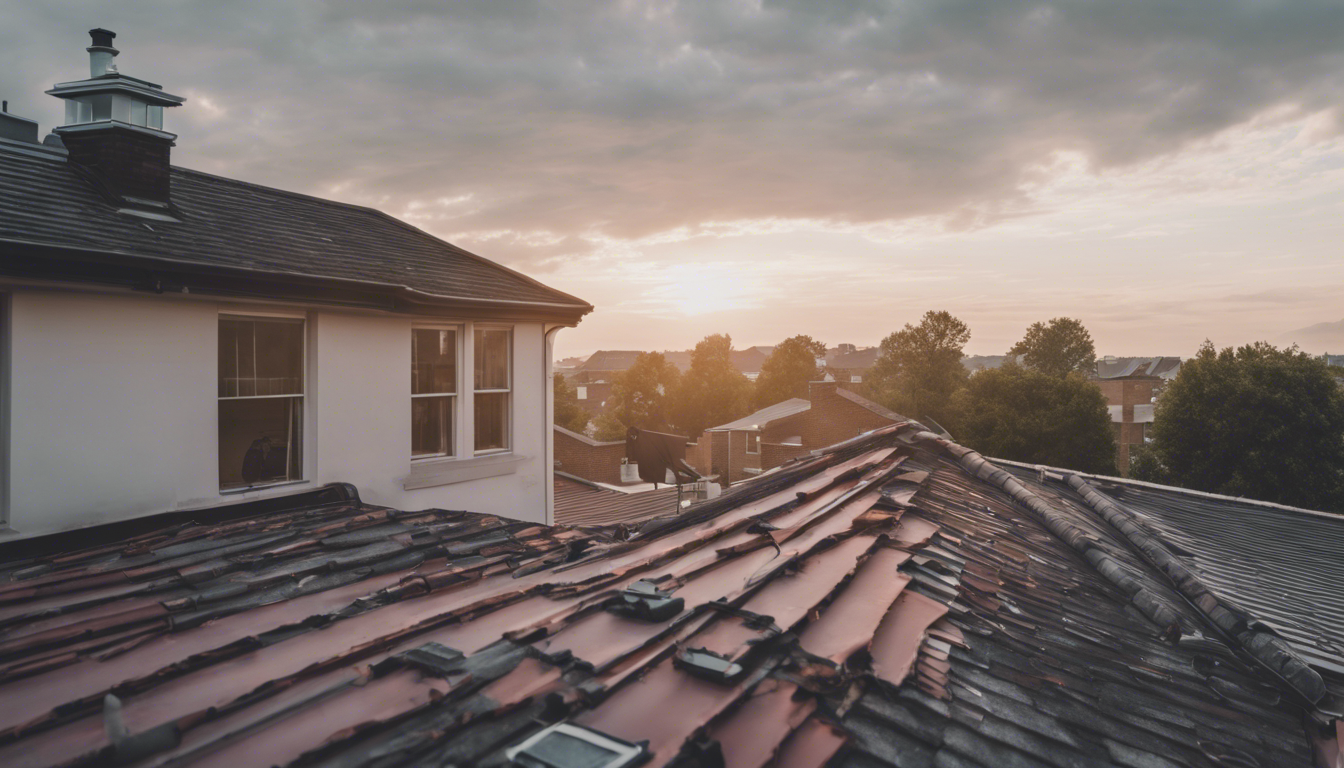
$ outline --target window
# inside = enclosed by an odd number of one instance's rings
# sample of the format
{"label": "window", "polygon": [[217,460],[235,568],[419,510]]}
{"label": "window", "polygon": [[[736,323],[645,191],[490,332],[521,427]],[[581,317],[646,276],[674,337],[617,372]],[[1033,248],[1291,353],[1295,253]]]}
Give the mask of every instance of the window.
{"label": "window", "polygon": [[745,452],[748,454],[760,454],[760,433],[756,432],[751,432],[746,434],[746,445]]}
{"label": "window", "polygon": [[219,385],[219,478],[222,491],[302,479],[302,436],[304,393],[305,325],[303,319],[221,316],[219,326]]}
{"label": "window", "polygon": [[458,331],[452,328],[413,328],[412,333],[411,376],[412,434],[412,459],[454,456],[457,403]]}
{"label": "window", "polygon": [[509,450],[511,378],[511,329],[477,328],[473,332],[474,352],[474,429],[475,449],[477,453]]}
{"label": "window", "polygon": [[580,386],[576,388],[576,399],[581,400],[586,400],[588,397],[587,386]]}

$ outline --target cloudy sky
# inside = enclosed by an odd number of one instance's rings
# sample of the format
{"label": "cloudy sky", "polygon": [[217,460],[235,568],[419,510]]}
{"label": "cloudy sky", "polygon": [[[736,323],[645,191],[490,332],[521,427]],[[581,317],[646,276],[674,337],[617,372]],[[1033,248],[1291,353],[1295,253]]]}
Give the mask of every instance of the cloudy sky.
{"label": "cloudy sky", "polygon": [[1344,46],[1344,6],[1336,0],[1091,0],[1075,2],[884,0],[627,0],[615,2],[384,2],[293,0],[127,3],[0,0],[0,95],[47,130],[59,121],[61,105],[41,92],[55,82],[87,77],[87,28],[115,29],[121,69],[190,99],[164,119],[179,136],[176,165],[375,207],[590,301],[598,307],[577,329],[560,333],[560,354],[584,354],[598,348],[686,348],[710,332],[730,332],[738,346],[769,344],[796,333],[868,346],[928,309],[948,309],[972,326],[971,353],[1000,354],[1033,321],[1064,315],[1083,319],[1104,354],[1191,354],[1203,338],[1233,345],[1344,317]]}

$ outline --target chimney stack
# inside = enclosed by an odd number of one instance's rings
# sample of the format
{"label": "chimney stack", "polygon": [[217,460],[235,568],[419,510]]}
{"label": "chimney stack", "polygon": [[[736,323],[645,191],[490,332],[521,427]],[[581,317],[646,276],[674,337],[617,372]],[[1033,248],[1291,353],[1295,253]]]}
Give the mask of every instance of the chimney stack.
{"label": "chimney stack", "polygon": [[87,48],[90,58],[90,79],[58,84],[46,93],[66,101],[66,123],[54,131],[69,152],[69,161],[87,171],[110,201],[129,213],[159,213],[168,215],[170,187],[169,162],[176,135],[163,130],[163,108],[181,105],[185,99],[164,92],[159,85],[121,74],[113,61],[119,52],[112,44],[116,33],[98,28],[89,31],[93,43]]}

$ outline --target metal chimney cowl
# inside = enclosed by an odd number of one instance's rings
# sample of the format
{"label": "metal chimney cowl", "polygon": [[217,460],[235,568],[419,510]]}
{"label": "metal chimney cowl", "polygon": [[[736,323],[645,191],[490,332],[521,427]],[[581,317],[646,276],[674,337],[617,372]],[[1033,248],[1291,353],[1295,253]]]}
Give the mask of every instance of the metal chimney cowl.
{"label": "metal chimney cowl", "polygon": [[66,100],[66,123],[54,130],[68,152],[69,162],[83,170],[110,201],[128,213],[163,212],[168,209],[170,190],[170,151],[177,136],[163,130],[162,109],[180,105],[186,99],[166,93],[159,85],[121,74],[113,61],[119,52],[112,44],[116,34],[110,30],[96,28],[89,31],[92,43],[87,49],[90,57],[90,79],[56,84],[47,94]]}

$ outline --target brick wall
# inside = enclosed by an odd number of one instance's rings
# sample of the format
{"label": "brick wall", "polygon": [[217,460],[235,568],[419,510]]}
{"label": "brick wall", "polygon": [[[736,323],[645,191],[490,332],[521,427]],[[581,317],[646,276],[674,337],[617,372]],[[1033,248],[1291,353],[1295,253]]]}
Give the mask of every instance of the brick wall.
{"label": "brick wall", "polygon": [[772,469],[781,465],[790,460],[807,454],[810,450],[801,445],[792,444],[766,443],[762,442],[761,464],[764,469]]}
{"label": "brick wall", "polygon": [[554,456],[558,470],[595,482],[614,484],[620,483],[620,466],[626,455],[625,441],[602,443],[575,436],[558,426],[554,431]]}
{"label": "brick wall", "polygon": [[1144,444],[1146,425],[1134,422],[1134,405],[1149,405],[1165,383],[1164,379],[1154,378],[1130,378],[1101,380],[1096,382],[1101,389],[1109,406],[1121,406],[1121,422],[1113,422],[1117,444],[1117,465],[1122,476],[1128,476],[1132,446]]}
{"label": "brick wall", "polygon": [[807,426],[803,436],[804,445],[813,450],[847,440],[863,432],[891,424],[891,420],[837,394],[835,382],[810,382],[809,387],[809,398],[811,406],[807,413]]}
{"label": "brick wall", "polygon": [[61,138],[67,149],[71,160],[93,171],[97,177],[117,194],[160,201],[169,200],[169,168],[171,140],[148,135],[132,130],[112,127],[105,130],[68,132],[61,132]]}

